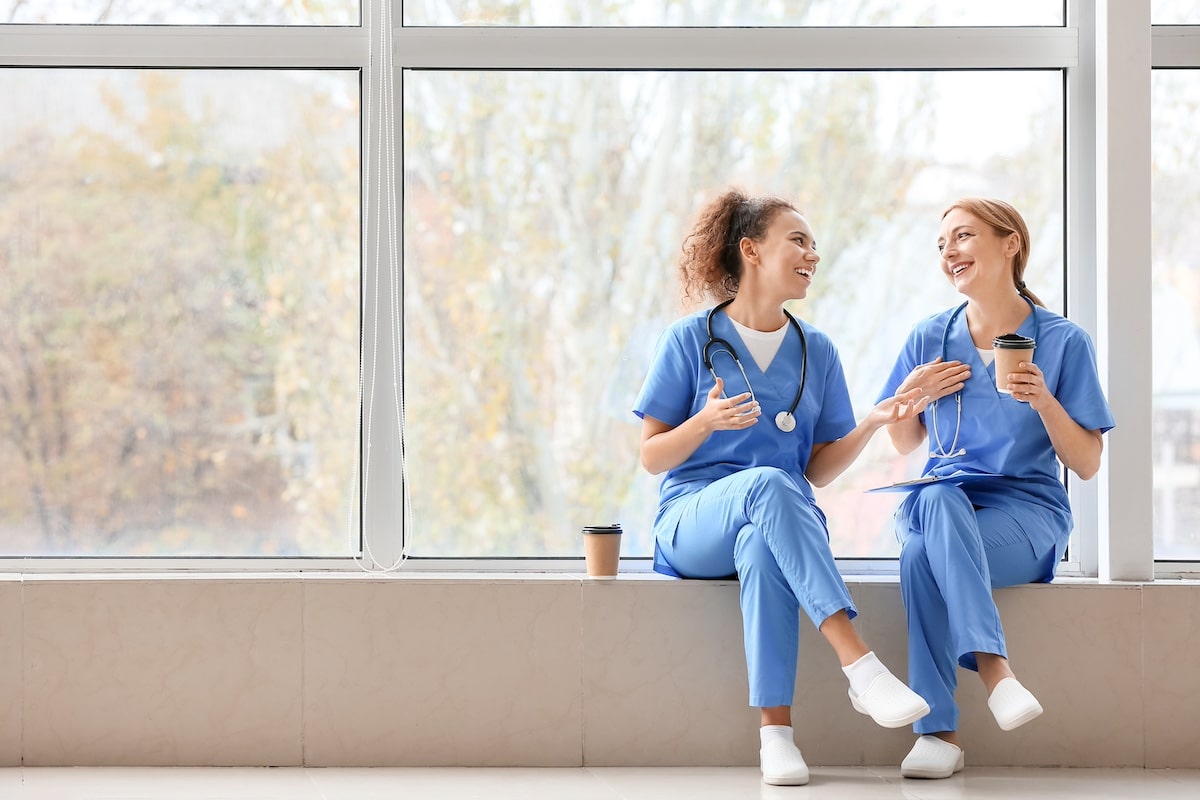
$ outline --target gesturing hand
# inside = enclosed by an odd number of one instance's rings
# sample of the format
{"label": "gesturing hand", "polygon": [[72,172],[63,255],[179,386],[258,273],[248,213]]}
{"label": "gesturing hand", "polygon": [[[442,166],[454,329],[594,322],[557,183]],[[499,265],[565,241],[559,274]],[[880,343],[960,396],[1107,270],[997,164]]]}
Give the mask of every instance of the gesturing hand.
{"label": "gesturing hand", "polygon": [[944,362],[940,356],[934,360],[915,367],[904,380],[897,389],[896,396],[901,396],[915,388],[920,389],[922,394],[932,402],[961,390],[970,376],[970,367],[961,361]]}
{"label": "gesturing hand", "polygon": [[868,420],[879,425],[885,425],[913,418],[927,407],[931,400],[918,386],[905,391],[899,391],[893,396],[886,398],[874,407],[868,415]]}
{"label": "gesturing hand", "polygon": [[741,430],[757,423],[762,410],[749,391],[730,398],[723,397],[723,380],[717,376],[713,389],[708,394],[708,400],[699,414],[704,420],[706,428],[710,430]]}

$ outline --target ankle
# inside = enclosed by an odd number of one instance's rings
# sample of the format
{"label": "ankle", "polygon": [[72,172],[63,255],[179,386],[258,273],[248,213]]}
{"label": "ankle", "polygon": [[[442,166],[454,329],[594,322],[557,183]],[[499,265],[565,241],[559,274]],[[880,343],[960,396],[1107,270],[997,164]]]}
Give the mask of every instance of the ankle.
{"label": "ankle", "polygon": [[979,675],[989,695],[995,688],[998,683],[1006,678],[1015,678],[1015,675],[1008,661],[1005,657],[994,654],[976,653],[976,659]]}
{"label": "ankle", "polygon": [[929,734],[961,749],[960,741],[956,731],[942,731]]}
{"label": "ankle", "polygon": [[784,740],[790,744],[794,744],[794,733],[791,726],[777,725],[765,725],[760,728],[760,743],[763,747],[770,742],[776,740]]}
{"label": "ankle", "polygon": [[847,678],[853,691],[857,696],[865,693],[875,679],[879,675],[887,673],[887,669],[872,650],[850,664],[842,667],[843,671]]}
{"label": "ankle", "polygon": [[792,723],[790,706],[780,706],[776,707],[765,707],[760,709],[760,726],[764,727],[769,726],[785,726],[790,727]]}

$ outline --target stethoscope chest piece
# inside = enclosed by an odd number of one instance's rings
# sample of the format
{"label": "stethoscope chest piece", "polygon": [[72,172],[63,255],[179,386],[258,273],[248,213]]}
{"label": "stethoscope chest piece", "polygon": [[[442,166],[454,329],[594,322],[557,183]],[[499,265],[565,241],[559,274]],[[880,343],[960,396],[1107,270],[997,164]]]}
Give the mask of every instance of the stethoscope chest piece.
{"label": "stethoscope chest piece", "polygon": [[[702,358],[705,366],[716,380],[717,376],[712,363],[713,356],[722,352],[727,353],[734,361],[753,398],[754,393],[738,355],[729,341],[713,336],[713,317],[715,313],[730,304],[733,300],[726,300],[709,311],[706,322],[708,338],[702,350]],[[799,337],[801,346],[801,370],[799,388],[789,409],[778,413],[775,417],[775,425],[781,432],[790,433],[797,427],[794,413],[800,402],[804,392],[807,374],[808,356],[807,340],[801,325],[786,309],[784,313]]]}

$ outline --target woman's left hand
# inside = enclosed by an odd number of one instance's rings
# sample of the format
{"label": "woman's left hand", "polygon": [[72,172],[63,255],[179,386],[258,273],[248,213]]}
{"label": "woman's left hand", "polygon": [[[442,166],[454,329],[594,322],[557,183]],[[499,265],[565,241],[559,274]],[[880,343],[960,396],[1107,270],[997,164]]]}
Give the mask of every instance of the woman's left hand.
{"label": "woman's left hand", "polygon": [[1019,362],[1018,371],[1008,374],[1008,384],[1013,398],[1019,401],[1028,403],[1036,411],[1042,411],[1056,399],[1046,386],[1043,373],[1037,365],[1031,362]]}
{"label": "woman's left hand", "polygon": [[1008,375],[1008,384],[1014,399],[1027,403],[1039,414],[1057,456],[1061,462],[1085,480],[1092,478],[1099,468],[1103,445],[1101,430],[1085,429],[1069,416],[1066,410],[1046,385],[1043,372],[1037,365],[1030,362],[1020,362],[1017,371]]}
{"label": "woman's left hand", "polygon": [[930,402],[930,397],[919,387],[915,387],[906,391],[899,391],[891,397],[886,398],[874,407],[868,415],[868,420],[879,426],[890,424],[913,418],[927,407]]}

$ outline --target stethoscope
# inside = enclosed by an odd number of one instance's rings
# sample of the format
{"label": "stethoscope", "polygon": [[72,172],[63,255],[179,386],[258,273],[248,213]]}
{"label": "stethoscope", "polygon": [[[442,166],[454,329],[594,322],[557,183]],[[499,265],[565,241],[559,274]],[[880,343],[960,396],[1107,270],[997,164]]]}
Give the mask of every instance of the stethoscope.
{"label": "stethoscope", "polygon": [[[702,350],[702,360],[715,381],[717,377],[712,362],[712,356],[722,351],[712,349],[721,346],[733,359],[749,389],[753,401],[758,402],[751,384],[734,347],[726,340],[713,335],[713,318],[715,313],[731,303],[731,299],[723,302],[711,309],[707,316],[707,328],[708,340]],[[794,414],[802,397],[805,386],[807,370],[807,344],[805,335],[799,322],[784,308],[783,312],[800,336],[802,355],[801,375],[799,388],[789,409],[778,413],[775,417],[775,424],[780,431],[788,433],[795,429],[796,423]]]}
{"label": "stethoscope", "polygon": [[[929,455],[932,458],[946,459],[959,457],[966,454],[966,448],[957,448],[961,427],[962,397],[963,389],[955,393],[956,411],[956,420],[954,436],[948,453],[944,446],[937,425],[937,407],[940,400],[934,402],[930,407],[931,425],[934,439],[937,445],[937,450],[930,450]],[[954,310],[945,327],[941,341],[941,358],[943,362],[948,360],[947,342],[952,327],[957,318],[966,307],[968,303],[964,302]],[[1033,319],[1034,331],[1033,339],[1036,341],[1040,332],[1040,326],[1035,305],[1027,296],[1021,295],[1030,307]]]}

